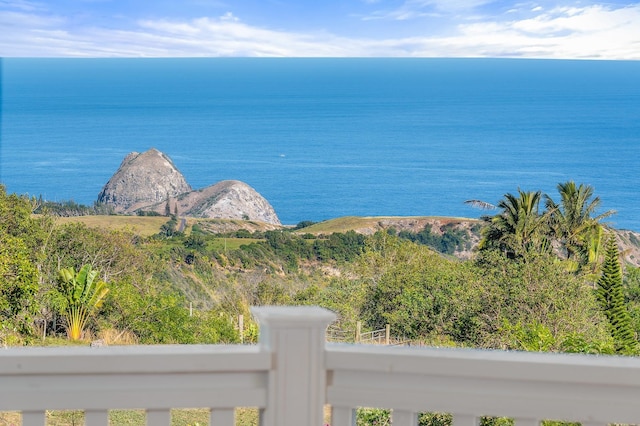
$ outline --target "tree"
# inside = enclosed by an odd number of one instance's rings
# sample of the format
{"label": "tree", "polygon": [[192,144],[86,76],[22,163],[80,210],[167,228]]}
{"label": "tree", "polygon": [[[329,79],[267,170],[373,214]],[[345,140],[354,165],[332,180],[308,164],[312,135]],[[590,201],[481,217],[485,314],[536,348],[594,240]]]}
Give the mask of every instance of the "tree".
{"label": "tree", "polygon": [[98,272],[92,269],[91,265],[87,264],[82,267],[77,274],[73,268],[64,268],[59,271],[58,282],[58,289],[59,293],[62,297],[62,307],[63,315],[66,321],[67,333],[70,340],[79,340],[81,337],[89,318],[97,309],[101,307],[109,290],[104,282],[100,280],[96,280]]}
{"label": "tree", "polygon": [[4,325],[21,334],[28,334],[32,333],[33,320],[38,311],[37,293],[39,288],[38,283],[38,274],[35,266],[30,259],[30,250],[23,241],[15,237],[0,235],[0,328]]}
{"label": "tree", "polygon": [[480,249],[498,249],[511,258],[522,256],[532,250],[539,252],[547,250],[548,246],[546,235],[546,215],[539,214],[539,204],[543,194],[539,191],[524,192],[518,188],[518,195],[507,193],[497,206],[503,210],[497,215],[487,218],[488,224],[482,231],[483,238],[480,244]]}
{"label": "tree", "polygon": [[566,258],[575,262],[581,267],[588,264],[593,253],[599,251],[598,246],[601,242],[599,230],[601,226],[599,222],[604,218],[613,215],[616,211],[610,210],[598,215],[595,215],[601,201],[599,197],[594,197],[594,188],[584,184],[577,185],[572,181],[557,184],[558,191],[561,198],[560,204],[556,204],[550,197],[546,196],[546,208],[549,213],[551,229],[555,238],[560,242],[565,251]]}
{"label": "tree", "polygon": [[169,193],[167,193],[165,208],[165,216],[169,217],[170,215],[171,217],[170,199]]}
{"label": "tree", "polygon": [[606,241],[606,250],[604,263],[602,269],[602,274],[598,282],[597,293],[597,297],[604,312],[609,322],[611,334],[614,340],[616,352],[623,354],[636,354],[638,350],[638,343],[635,337],[631,323],[631,318],[626,306],[623,287],[622,270],[619,258],[619,251],[614,235],[609,235]]}

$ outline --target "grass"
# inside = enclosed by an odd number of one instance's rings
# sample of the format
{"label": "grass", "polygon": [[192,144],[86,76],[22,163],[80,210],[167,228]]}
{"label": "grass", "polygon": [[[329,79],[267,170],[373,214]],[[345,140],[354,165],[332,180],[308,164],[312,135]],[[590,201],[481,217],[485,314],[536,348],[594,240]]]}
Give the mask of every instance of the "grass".
{"label": "grass", "polygon": [[157,216],[129,216],[107,215],[96,215],[92,216],[60,217],[55,218],[57,224],[82,223],[89,227],[116,230],[129,230],[142,236],[150,236],[159,233],[161,226],[169,220],[167,217]]}
{"label": "grass", "polygon": [[[94,228],[117,230],[129,230],[141,236],[151,236],[159,233],[161,226],[168,222],[169,218],[162,216],[139,216],[117,215],[91,215],[87,216],[63,217],[55,217],[56,224],[82,223],[89,227]],[[272,229],[270,225],[258,222],[233,219],[219,219],[187,218],[184,233],[189,236],[194,225],[196,225],[205,233],[214,233],[233,231],[240,229],[246,229],[250,232]]]}
{"label": "grass", "polygon": [[230,250],[234,250],[238,248],[243,245],[248,245],[255,242],[264,241],[263,239],[243,238],[216,238],[211,240],[208,244],[208,249],[213,250],[221,251],[225,249]]}
{"label": "grass", "polygon": [[[177,409],[171,411],[171,426],[203,426],[209,424],[209,410],[205,409]],[[143,410],[111,410],[109,413],[109,424],[115,426],[146,426],[146,418]],[[47,411],[46,416],[46,422],[47,426],[72,426],[84,424],[84,412],[75,410],[68,410],[66,411]],[[236,426],[257,426],[258,422],[258,410],[253,408],[236,408]],[[21,424],[21,415],[17,412],[0,412],[0,426],[17,426]]]}
{"label": "grass", "polygon": [[381,218],[349,216],[346,216],[317,223],[301,229],[296,232],[299,233],[310,233],[314,234],[325,233],[327,234],[337,232],[343,233],[347,231],[377,224]]}
{"label": "grass", "polygon": [[460,218],[421,216],[410,217],[408,216],[389,216],[369,217],[348,216],[337,218],[318,223],[302,229],[295,232],[303,234],[307,233],[316,234],[344,233],[350,230],[366,228],[377,228],[380,221],[405,221],[427,219],[437,219],[445,222],[449,221],[453,222],[461,220]]}

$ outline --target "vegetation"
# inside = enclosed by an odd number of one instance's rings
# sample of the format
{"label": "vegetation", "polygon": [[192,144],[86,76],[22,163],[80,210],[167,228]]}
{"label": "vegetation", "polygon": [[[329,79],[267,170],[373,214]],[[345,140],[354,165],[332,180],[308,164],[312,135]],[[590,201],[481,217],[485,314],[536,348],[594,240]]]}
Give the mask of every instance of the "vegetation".
{"label": "vegetation", "polygon": [[611,236],[607,239],[605,259],[602,270],[602,274],[598,282],[597,297],[608,320],[615,347],[616,353],[627,354],[636,354],[638,349],[638,344],[631,326],[631,319],[625,302],[622,273],[619,258],[619,251],[614,238]]}
{"label": "vegetation", "polygon": [[62,313],[66,322],[66,328],[69,339],[75,341],[80,340],[88,320],[91,315],[102,306],[105,297],[109,291],[105,282],[96,279],[98,271],[91,269],[91,265],[84,265],[77,274],[73,268],[64,268],[59,271],[57,293]]}
{"label": "vegetation", "polygon": [[433,226],[427,223],[421,232],[416,233],[412,233],[408,231],[401,231],[398,235],[400,238],[407,239],[414,242],[428,246],[440,253],[451,255],[457,252],[471,249],[470,238],[470,233],[454,226],[453,224],[447,224],[443,226],[442,233],[433,232]]}
{"label": "vegetation", "polygon": [[91,206],[82,205],[77,203],[72,200],[58,202],[46,201],[40,196],[37,198],[33,198],[30,200],[33,207],[33,213],[38,214],[48,214],[53,216],[66,217],[71,217],[93,215],[110,215],[115,214],[113,207],[103,204],[95,203]]}
{"label": "vegetation", "polygon": [[[65,338],[83,342],[102,337],[108,344],[205,343],[257,341],[257,325],[250,320],[249,306],[265,304],[312,304],[326,307],[339,314],[334,328],[352,335],[359,320],[367,331],[390,325],[393,335],[404,340],[446,346],[637,355],[640,329],[640,269],[620,265],[618,244],[600,220],[612,213],[598,214],[599,201],[590,187],[569,182],[559,185],[560,203],[537,191],[506,194],[496,215],[483,218],[480,247],[468,261],[454,258],[451,254],[470,249],[472,231],[447,222],[438,227],[428,225],[418,232],[379,230],[369,237],[352,230],[358,224],[378,229],[380,218],[348,218],[320,223],[302,222],[294,228],[273,230],[254,228],[214,233],[211,221],[191,222],[186,232],[178,232],[176,217],[103,216],[100,220],[86,216],[69,221],[41,209],[38,200],[9,193],[0,185],[0,345],[43,345],[63,343]],[[358,414],[358,425],[388,423],[387,411],[363,409]],[[445,426],[452,422],[447,414],[423,413],[419,425]],[[183,424],[196,423],[203,413],[188,414]],[[510,424],[508,420],[486,418],[484,425]],[[244,330],[237,330],[239,314],[245,315]],[[128,420],[136,413],[111,413]],[[51,418],[62,419],[76,414],[60,413]]]}
{"label": "vegetation", "polygon": [[[480,244],[480,250],[501,250],[507,257],[523,259],[533,253],[547,253],[552,252],[563,261],[566,267],[576,272],[591,272],[592,278],[598,275],[598,269],[602,260],[602,246],[604,229],[599,221],[615,213],[611,211],[596,215],[600,202],[599,197],[594,197],[593,188],[583,184],[577,185],[572,180],[556,186],[561,199],[559,204],[555,203],[551,197],[540,192],[525,192],[518,189],[518,195],[506,194],[496,207],[502,211],[494,216],[484,218],[487,225],[482,230],[483,239]],[[544,197],[546,210],[540,212],[540,202]]]}

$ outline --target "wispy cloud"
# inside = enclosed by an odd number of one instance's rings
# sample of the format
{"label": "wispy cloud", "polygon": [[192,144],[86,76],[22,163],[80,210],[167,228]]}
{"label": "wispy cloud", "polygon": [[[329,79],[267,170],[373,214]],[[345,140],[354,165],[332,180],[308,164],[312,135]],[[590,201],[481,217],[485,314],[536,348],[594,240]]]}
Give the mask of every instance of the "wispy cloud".
{"label": "wispy cloud", "polygon": [[[498,17],[462,21],[448,31],[448,37],[418,34],[410,37],[379,36],[375,38],[347,37],[331,32],[293,32],[252,26],[230,12],[215,18],[205,17],[194,19],[143,19],[126,28],[115,29],[85,26],[68,26],[64,17],[42,15],[25,11],[0,11],[0,56],[223,56],[380,56],[435,57],[439,56],[482,57],[595,58],[618,59],[640,59],[640,4],[621,7],[597,5],[582,7],[560,7],[549,9],[527,7],[525,16],[519,13],[504,14]],[[479,0],[458,1],[467,8],[485,2]],[[421,1],[420,4],[438,6],[435,1]]]}
{"label": "wispy cloud", "polygon": [[0,0],[0,7],[10,9],[14,9],[31,12],[32,11],[41,10],[45,8],[41,3],[24,0]]}
{"label": "wispy cloud", "polygon": [[362,20],[403,20],[418,19],[424,17],[442,16],[448,14],[455,14],[463,12],[467,13],[481,6],[492,3],[496,0],[407,0],[398,7],[394,8],[376,10],[366,15],[362,16]]}

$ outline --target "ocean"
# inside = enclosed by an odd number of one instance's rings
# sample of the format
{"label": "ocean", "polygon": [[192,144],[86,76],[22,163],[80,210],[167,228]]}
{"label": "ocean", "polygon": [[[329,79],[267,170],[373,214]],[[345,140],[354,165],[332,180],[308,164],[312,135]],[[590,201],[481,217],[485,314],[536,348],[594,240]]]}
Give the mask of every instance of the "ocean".
{"label": "ocean", "polygon": [[0,181],[12,192],[91,204],[128,152],[157,148],[169,155],[194,189],[228,179],[238,179],[252,186],[272,204],[283,223],[294,224],[304,220],[318,221],[343,216],[423,215],[477,217],[487,213],[464,204],[467,199],[479,199],[496,204],[508,192],[540,190],[557,200],[556,184],[570,180],[591,185],[602,201],[602,211],[612,209],[618,213],[607,220],[615,227],[640,231],[640,61],[587,61],[504,59],[344,59],[278,58],[126,59],[35,59],[4,58],[1,63]]}

